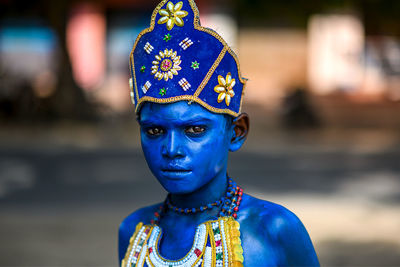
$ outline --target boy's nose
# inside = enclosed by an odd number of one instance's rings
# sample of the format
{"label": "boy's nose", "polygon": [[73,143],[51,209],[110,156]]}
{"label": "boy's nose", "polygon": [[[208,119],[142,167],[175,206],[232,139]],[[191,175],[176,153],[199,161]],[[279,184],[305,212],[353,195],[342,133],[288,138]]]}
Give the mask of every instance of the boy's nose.
{"label": "boy's nose", "polygon": [[162,155],[169,158],[183,157],[184,153],[182,145],[182,140],[179,139],[183,137],[180,137],[177,133],[173,131],[168,133],[168,137],[165,140],[162,149]]}

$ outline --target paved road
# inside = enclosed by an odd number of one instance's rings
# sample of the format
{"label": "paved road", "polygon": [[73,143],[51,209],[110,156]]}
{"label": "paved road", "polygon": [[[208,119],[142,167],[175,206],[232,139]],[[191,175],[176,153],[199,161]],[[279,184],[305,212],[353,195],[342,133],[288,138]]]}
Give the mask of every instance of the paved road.
{"label": "paved road", "polygon": [[[45,147],[41,146],[11,146],[0,147],[0,254],[0,266],[116,266],[117,227],[122,218],[138,207],[164,200],[165,193],[149,172],[140,150],[136,148],[83,148],[68,146]],[[296,149],[288,145],[280,149],[250,149],[232,154],[230,161],[230,174],[250,193],[289,205],[303,219],[313,239],[321,261],[324,265],[347,266],[400,266],[400,242],[396,242],[396,227],[400,228],[400,217],[396,217],[400,201],[400,150],[396,147],[386,148],[378,151],[356,152],[345,149],[329,149],[311,147],[307,149]],[[366,217],[379,212],[385,217],[379,221],[370,221],[370,226],[362,228],[363,221],[368,221]],[[350,235],[354,226],[355,238],[346,238],[342,223],[348,223]],[[330,225],[327,219],[333,212],[339,218]],[[386,225],[387,233],[379,234],[379,230]],[[368,234],[369,230],[378,234]],[[348,221],[342,220],[347,215]]]}

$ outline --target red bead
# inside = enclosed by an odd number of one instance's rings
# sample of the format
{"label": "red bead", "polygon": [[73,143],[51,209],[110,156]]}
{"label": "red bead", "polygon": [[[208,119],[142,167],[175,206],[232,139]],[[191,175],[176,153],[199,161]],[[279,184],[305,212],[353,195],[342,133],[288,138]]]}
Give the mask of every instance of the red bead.
{"label": "red bead", "polygon": [[237,214],[235,212],[232,216],[234,216],[232,217],[236,219],[237,218]]}
{"label": "red bead", "polygon": [[197,256],[197,257],[201,257],[199,256],[203,253],[198,249],[196,248],[194,252]]}
{"label": "red bead", "polygon": [[216,248],[217,247],[221,245],[221,240],[217,240],[219,241],[215,241]]}
{"label": "red bead", "polygon": [[153,248],[151,246],[149,249],[149,253],[152,253],[153,252]]}
{"label": "red bead", "polygon": [[154,213],[155,217],[159,217],[160,216],[158,212],[156,212]]}
{"label": "red bead", "polygon": [[241,196],[242,196],[243,192],[241,191],[239,191],[238,195]]}
{"label": "red bead", "polygon": [[240,209],[236,206],[235,208],[234,208],[235,213],[236,212]]}

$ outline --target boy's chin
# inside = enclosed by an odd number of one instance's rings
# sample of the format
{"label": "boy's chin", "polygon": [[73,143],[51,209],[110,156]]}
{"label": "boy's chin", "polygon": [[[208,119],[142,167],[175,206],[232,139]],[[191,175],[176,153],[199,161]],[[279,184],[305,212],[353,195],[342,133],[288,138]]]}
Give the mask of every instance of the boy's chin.
{"label": "boy's chin", "polygon": [[178,195],[190,194],[194,192],[200,188],[200,186],[198,187],[192,182],[183,181],[181,180],[176,180],[171,181],[166,181],[160,182],[163,187],[168,193],[173,194],[180,194]]}

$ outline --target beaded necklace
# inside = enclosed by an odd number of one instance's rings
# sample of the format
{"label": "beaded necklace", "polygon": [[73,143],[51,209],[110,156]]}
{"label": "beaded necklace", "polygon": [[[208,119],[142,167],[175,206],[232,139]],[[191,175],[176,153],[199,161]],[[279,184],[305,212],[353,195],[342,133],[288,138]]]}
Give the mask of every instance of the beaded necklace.
{"label": "beaded necklace", "polygon": [[172,204],[170,200],[170,193],[167,197],[163,204],[159,206],[158,211],[155,212],[150,224],[154,225],[158,224],[160,220],[163,213],[168,209],[172,210],[172,211],[184,214],[192,214],[202,212],[208,209],[213,209],[211,208],[217,207],[223,204],[219,213],[218,217],[231,216],[236,219],[239,208],[242,198],[243,193],[243,189],[238,186],[229,176],[228,179],[228,187],[225,195],[218,200],[212,203],[196,208],[180,208]]}
{"label": "beaded necklace", "polygon": [[[170,200],[169,195],[164,202],[155,213],[150,225],[138,224],[132,237],[125,257],[121,265],[130,267],[143,266],[160,266],[164,267],[175,266],[202,266],[206,267],[217,266],[225,267],[232,266],[243,266],[243,250],[241,246],[240,233],[240,225],[236,220],[239,207],[242,199],[243,191],[231,178],[228,178],[228,187],[225,196],[215,202],[196,208],[180,208],[173,205]],[[158,224],[163,214],[167,209],[184,214],[192,214],[204,211],[218,206],[222,206],[218,215],[218,219],[203,223],[197,227],[193,245],[188,254],[183,258],[177,261],[168,260],[164,258],[159,254],[158,249],[162,231]]]}

